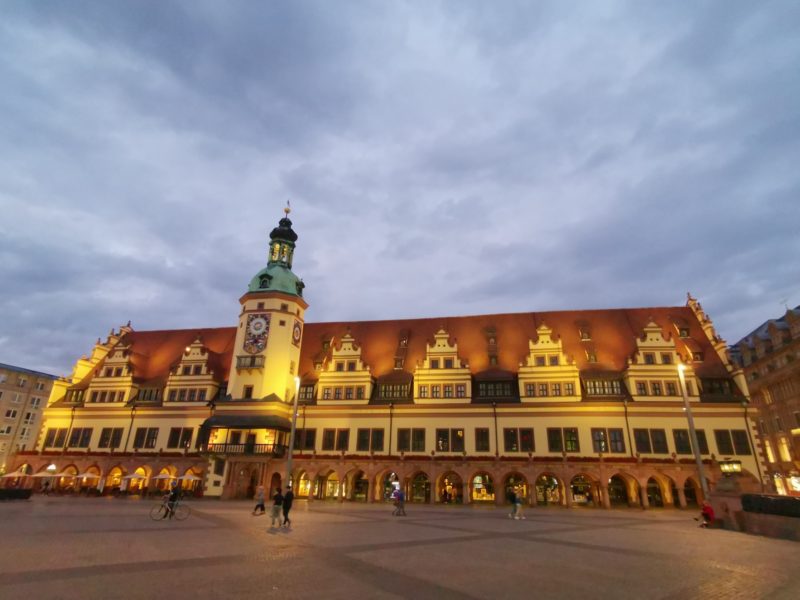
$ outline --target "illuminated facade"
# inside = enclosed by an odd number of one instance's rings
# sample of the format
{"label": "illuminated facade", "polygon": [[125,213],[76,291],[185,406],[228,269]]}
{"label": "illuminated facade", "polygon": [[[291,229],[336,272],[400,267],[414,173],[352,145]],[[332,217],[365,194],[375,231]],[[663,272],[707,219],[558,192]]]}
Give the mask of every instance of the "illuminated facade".
{"label": "illuminated facade", "polygon": [[7,471],[8,463],[14,453],[35,447],[42,420],[42,414],[50,394],[54,376],[44,373],[0,363],[0,475]]}
{"label": "illuminated facade", "polygon": [[701,307],[694,299],[679,307],[508,314],[387,321],[306,323],[302,281],[290,270],[297,236],[287,215],[272,232],[267,267],[254,276],[242,298],[238,325],[230,328],[138,332],[126,325],[96,344],[90,355],[79,359],[71,376],[55,383],[37,451],[17,457],[35,473],[49,467],[60,474],[58,485],[102,491],[163,487],[174,477],[188,472],[202,480],[195,485],[207,496],[248,497],[260,483],[270,488],[284,482],[293,398],[297,393],[299,404],[292,476],[298,496],[318,500],[381,501],[401,485],[411,502],[505,502],[506,489],[513,488],[531,504],[665,506],[696,503],[700,495],[678,376],[678,363],[687,364],[687,388],[711,485],[721,476],[716,460],[734,457],[742,461],[745,476],[756,482],[761,471],[751,450],[756,432],[743,411],[744,381]]}
{"label": "illuminated facade", "polygon": [[800,495],[800,307],[788,310],[782,317],[765,322],[733,347],[737,360],[744,369],[754,406],[758,414],[758,426],[771,482],[778,494]]}

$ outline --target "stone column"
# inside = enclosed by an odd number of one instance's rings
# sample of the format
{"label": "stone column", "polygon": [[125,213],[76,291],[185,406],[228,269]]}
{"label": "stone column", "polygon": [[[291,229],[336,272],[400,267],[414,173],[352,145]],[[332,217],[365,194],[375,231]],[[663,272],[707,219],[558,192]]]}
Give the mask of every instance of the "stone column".
{"label": "stone column", "polygon": [[564,503],[567,508],[571,508],[573,504],[572,492],[571,485],[565,482],[564,487]]}
{"label": "stone column", "polygon": [[609,493],[607,486],[599,486],[600,488],[601,500],[601,504],[604,509],[610,509],[611,507]]}
{"label": "stone column", "polygon": [[678,498],[679,507],[682,508],[686,508],[687,506],[686,498],[685,493],[683,488],[677,488]]}
{"label": "stone column", "polygon": [[647,490],[646,486],[641,486],[641,484],[639,488],[640,492],[640,496],[641,506],[644,510],[645,509],[649,508],[649,501],[647,495]]}
{"label": "stone column", "polygon": [[529,502],[530,506],[534,507],[538,506],[538,501],[536,489],[535,485],[531,486],[528,486]]}
{"label": "stone column", "polygon": [[367,503],[375,503],[375,483],[373,477],[369,477],[368,480]]}

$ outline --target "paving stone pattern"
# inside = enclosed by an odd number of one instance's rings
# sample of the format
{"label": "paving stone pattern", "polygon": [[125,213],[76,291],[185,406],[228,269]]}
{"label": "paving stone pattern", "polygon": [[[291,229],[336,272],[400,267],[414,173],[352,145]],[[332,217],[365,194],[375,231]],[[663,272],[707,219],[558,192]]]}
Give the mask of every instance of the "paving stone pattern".
{"label": "paving stone pattern", "polygon": [[800,598],[800,543],[698,528],[691,512],[544,508],[528,509],[525,520],[510,520],[504,508],[407,505],[408,517],[391,517],[391,505],[295,503],[292,529],[269,529],[269,516],[252,517],[250,502],[191,501],[192,515],[184,522],[153,522],[148,515],[154,500],[35,497],[32,501],[0,503],[0,599],[185,598],[408,598],[421,599],[476,598],[631,598],[664,599]]}

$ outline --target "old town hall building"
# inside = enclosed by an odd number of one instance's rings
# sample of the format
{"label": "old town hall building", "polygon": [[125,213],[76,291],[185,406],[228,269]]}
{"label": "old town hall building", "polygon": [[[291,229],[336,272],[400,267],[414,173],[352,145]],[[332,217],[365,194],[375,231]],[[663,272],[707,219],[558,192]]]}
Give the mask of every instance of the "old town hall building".
{"label": "old town hall building", "polygon": [[[285,485],[292,402],[299,395],[292,478],[297,496],[315,500],[380,501],[401,486],[411,502],[502,503],[507,490],[514,487],[531,505],[643,506],[684,506],[698,502],[701,492],[683,402],[684,390],[692,408],[707,479],[712,487],[721,476],[719,461],[741,460],[744,476],[756,484],[763,474],[741,373],[729,359],[726,347],[698,302],[690,296],[685,306],[626,309],[542,312],[402,320],[307,323],[303,282],[291,270],[297,237],[287,214],[272,231],[267,264],[248,284],[235,327],[137,332],[129,324],[113,331],[77,362],[70,376],[54,382],[36,449],[17,454],[15,468],[28,472],[36,486],[49,477],[55,488],[86,493],[141,493],[166,487],[174,479],[203,496],[250,497],[257,485]],[[681,384],[678,367],[685,364],[685,389]]]}

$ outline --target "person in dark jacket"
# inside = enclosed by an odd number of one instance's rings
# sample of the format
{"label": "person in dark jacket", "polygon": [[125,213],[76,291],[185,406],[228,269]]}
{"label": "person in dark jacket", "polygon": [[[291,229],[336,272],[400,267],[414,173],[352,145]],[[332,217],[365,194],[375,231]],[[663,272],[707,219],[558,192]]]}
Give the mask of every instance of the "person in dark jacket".
{"label": "person in dark jacket", "polygon": [[511,518],[517,518],[517,512],[518,508],[517,501],[517,495],[513,489],[509,489],[507,492],[507,498],[511,505],[511,511],[508,516]]}
{"label": "person in dark jacket", "polygon": [[279,486],[273,496],[273,505],[271,511],[271,527],[274,528],[277,522],[278,526],[280,526],[280,520],[281,509],[284,501],[284,497],[281,492],[281,488]]}
{"label": "person in dark jacket", "polygon": [[282,507],[283,511],[283,526],[289,527],[291,526],[291,522],[289,518],[289,513],[291,509],[293,501],[294,496],[293,492],[291,488],[289,488],[286,493],[283,499],[283,503]]}

